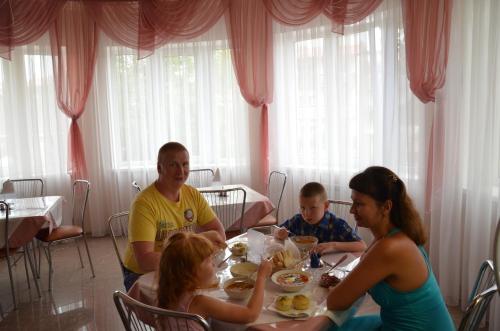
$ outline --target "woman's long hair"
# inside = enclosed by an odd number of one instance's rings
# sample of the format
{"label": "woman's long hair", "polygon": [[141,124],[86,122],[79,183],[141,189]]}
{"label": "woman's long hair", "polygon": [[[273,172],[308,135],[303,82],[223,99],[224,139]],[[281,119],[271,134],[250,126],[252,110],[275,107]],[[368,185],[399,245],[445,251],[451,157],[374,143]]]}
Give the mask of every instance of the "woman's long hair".
{"label": "woman's long hair", "polygon": [[394,173],[390,170],[384,167],[378,166],[372,166],[352,178],[349,183],[349,187],[353,190],[371,196],[379,205],[389,200],[392,202],[392,206],[389,217],[391,223],[402,231],[418,245],[423,245],[426,241],[426,236],[423,228],[421,219],[413,204],[412,200],[408,195],[403,181]]}
{"label": "woman's long hair", "polygon": [[205,237],[198,234],[186,232],[182,232],[172,235],[169,239],[161,257],[159,269],[159,281],[157,293],[158,303],[159,307],[167,309],[176,309],[183,294],[189,291],[194,291],[198,286],[197,271],[204,260],[214,253],[215,249],[212,243]]}

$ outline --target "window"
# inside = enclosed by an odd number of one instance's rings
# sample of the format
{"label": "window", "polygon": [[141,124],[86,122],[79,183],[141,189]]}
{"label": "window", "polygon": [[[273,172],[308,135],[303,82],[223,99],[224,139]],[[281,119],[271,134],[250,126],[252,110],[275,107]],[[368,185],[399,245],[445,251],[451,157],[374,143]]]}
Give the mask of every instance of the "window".
{"label": "window", "polygon": [[218,167],[239,164],[248,164],[248,155],[243,156],[248,147],[241,148],[242,144],[248,144],[248,131],[247,106],[240,94],[233,70],[230,51],[226,40],[204,40],[166,45],[147,58],[138,60],[135,51],[121,47],[109,46],[106,51],[108,76],[107,85],[110,105],[113,159],[114,169],[145,167],[155,167],[157,149],[167,141],[178,141],[186,145],[190,152],[192,168],[201,167]]}
{"label": "window", "polygon": [[16,48],[13,52],[13,57],[11,61],[0,59],[0,177],[9,178],[34,177],[44,177],[67,172],[67,137],[70,120],[58,109],[55,93],[52,64],[47,38],[42,38],[35,44]]}
{"label": "window", "polygon": [[275,111],[271,113],[271,127],[276,127],[276,132],[271,134],[272,145],[277,146],[270,157],[275,167],[308,171],[329,171],[338,176],[349,176],[372,164],[384,164],[405,175],[415,178],[424,170],[420,167],[425,158],[425,132],[422,128],[425,115],[418,114],[422,110],[409,89],[407,80],[403,28],[398,9],[382,6],[379,10],[358,24],[346,26],[344,35],[332,33],[329,21],[321,19],[299,29],[275,25]]}

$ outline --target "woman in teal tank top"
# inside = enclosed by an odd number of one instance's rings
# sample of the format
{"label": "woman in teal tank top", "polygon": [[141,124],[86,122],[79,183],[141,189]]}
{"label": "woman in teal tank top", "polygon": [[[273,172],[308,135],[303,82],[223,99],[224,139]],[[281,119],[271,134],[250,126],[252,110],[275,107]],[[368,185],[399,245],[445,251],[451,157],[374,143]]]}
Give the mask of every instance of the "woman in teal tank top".
{"label": "woman in teal tank top", "polygon": [[441,331],[456,330],[443,299],[426,253],[422,246],[426,239],[420,218],[407,194],[404,183],[389,169],[382,167],[369,167],[363,172],[353,177],[350,182],[353,203],[351,211],[355,218],[358,226],[369,228],[373,234],[375,239],[362,257],[360,263],[344,280],[330,291],[327,301],[328,310],[344,310],[351,306],[354,301],[368,292],[381,308],[380,315],[372,315],[356,317],[346,321],[341,327],[335,326],[330,330],[404,330]]}

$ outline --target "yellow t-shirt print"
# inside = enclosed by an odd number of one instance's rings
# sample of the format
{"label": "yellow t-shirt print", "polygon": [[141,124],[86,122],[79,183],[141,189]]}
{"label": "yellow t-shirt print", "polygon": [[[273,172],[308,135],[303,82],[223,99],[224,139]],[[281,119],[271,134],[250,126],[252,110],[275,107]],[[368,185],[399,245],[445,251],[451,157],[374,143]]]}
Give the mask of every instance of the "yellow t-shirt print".
{"label": "yellow t-shirt print", "polygon": [[161,251],[162,248],[166,239],[168,238],[170,233],[176,229],[176,225],[172,222],[169,222],[165,220],[159,220],[156,234],[155,239],[155,251]]}

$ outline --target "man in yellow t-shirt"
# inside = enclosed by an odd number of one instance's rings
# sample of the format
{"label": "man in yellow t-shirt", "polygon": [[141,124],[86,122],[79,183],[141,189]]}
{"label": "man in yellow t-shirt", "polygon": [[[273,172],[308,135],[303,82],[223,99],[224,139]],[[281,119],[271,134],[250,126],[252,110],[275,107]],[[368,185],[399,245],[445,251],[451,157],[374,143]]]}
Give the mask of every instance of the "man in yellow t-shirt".
{"label": "man in yellow t-shirt", "polygon": [[182,231],[191,230],[194,226],[217,245],[224,245],[225,235],[223,226],[204,198],[198,190],[185,184],[189,174],[189,154],[187,150],[181,143],[169,142],[161,147],[158,154],[157,170],[159,175],[157,180],[143,191],[139,193],[132,204],[129,216],[129,234],[128,243],[124,258],[124,281],[127,291],[140,275],[158,268],[164,240],[173,231]]}

